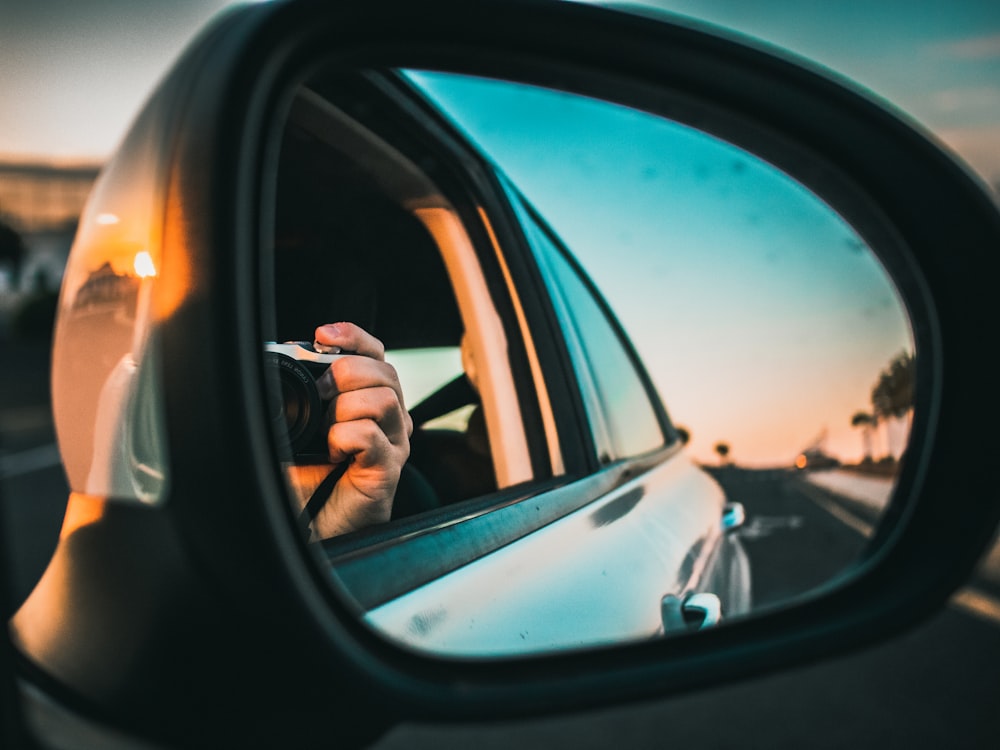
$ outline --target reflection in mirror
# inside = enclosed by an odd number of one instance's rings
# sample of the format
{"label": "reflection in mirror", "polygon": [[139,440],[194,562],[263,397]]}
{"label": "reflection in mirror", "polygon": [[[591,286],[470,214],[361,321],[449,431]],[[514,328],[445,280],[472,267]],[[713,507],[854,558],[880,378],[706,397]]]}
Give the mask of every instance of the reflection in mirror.
{"label": "reflection in mirror", "polygon": [[517,84],[442,73],[340,72],[315,77],[297,89],[280,137],[271,253],[265,264],[265,352],[275,430],[297,515],[333,578],[375,630],[413,648],[450,656],[491,657],[597,646],[702,629],[793,601],[841,579],[862,556],[890,498],[908,440],[912,412],[915,350],[908,317],[891,280],[866,242],[831,208],[793,179],[750,153],[679,123],[593,99]]}

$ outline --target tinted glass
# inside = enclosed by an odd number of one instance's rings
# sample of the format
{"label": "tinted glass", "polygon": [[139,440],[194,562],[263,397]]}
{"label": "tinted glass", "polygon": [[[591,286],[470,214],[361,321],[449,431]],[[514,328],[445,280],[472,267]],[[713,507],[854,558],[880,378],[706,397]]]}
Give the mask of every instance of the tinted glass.
{"label": "tinted glass", "polygon": [[577,376],[583,390],[601,462],[634,456],[656,449],[664,443],[663,434],[648,393],[621,338],[591,289],[545,231],[529,218],[528,231],[529,238],[545,269],[550,291],[558,300],[566,336],[577,344],[571,348]]}

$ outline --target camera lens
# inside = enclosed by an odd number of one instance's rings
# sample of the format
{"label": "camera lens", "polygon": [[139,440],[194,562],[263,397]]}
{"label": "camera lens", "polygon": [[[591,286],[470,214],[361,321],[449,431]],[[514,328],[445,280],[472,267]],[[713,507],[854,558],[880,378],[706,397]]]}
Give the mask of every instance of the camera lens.
{"label": "camera lens", "polygon": [[286,431],[290,435],[295,434],[301,430],[303,424],[308,423],[309,405],[300,389],[295,387],[296,383],[285,378],[281,384],[282,404],[279,412],[276,416],[279,421],[284,423]]}
{"label": "camera lens", "polygon": [[316,387],[314,378],[307,368],[296,360],[283,354],[275,352],[266,352],[266,365],[277,375],[280,400],[272,404],[271,415],[274,426],[279,435],[286,435],[293,453],[299,453],[310,442],[322,425],[323,421],[323,406]]}

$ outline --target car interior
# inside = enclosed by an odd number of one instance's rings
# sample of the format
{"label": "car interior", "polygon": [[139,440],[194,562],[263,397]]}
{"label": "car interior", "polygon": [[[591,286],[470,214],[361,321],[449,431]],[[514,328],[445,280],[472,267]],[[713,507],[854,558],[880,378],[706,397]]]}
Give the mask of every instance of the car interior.
{"label": "car interior", "polygon": [[[275,341],[311,341],[318,324],[351,320],[383,341],[389,363],[397,355],[412,365],[399,371],[405,400],[414,422],[410,459],[401,479],[393,511],[393,520],[483,495],[533,478],[504,328],[472,242],[457,210],[423,169],[344,109],[365,110],[349,83],[323,81],[304,86],[296,93],[282,132],[275,189],[273,279],[265,282],[265,296],[273,294],[274,314],[263,321],[265,337]],[[443,359],[463,366],[456,371],[434,365]],[[405,373],[416,373],[419,387]]]}

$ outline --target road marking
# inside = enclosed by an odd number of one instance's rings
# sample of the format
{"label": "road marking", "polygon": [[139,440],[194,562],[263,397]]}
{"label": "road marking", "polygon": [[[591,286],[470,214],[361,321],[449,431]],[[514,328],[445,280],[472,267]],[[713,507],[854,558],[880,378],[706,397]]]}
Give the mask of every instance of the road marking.
{"label": "road marking", "polygon": [[22,475],[59,465],[62,461],[57,445],[53,443],[7,455],[0,455],[0,477],[8,478]]}
{"label": "road marking", "polygon": [[874,527],[853,514],[834,501],[824,496],[821,491],[813,488],[809,485],[803,484],[800,489],[814,502],[843,523],[867,537],[874,536]]}
{"label": "road marking", "polygon": [[804,522],[801,516],[796,515],[780,517],[762,516],[755,515],[748,523],[736,532],[742,539],[753,540],[769,536],[776,530],[796,530],[802,527]]}
{"label": "road marking", "polygon": [[[971,586],[961,589],[950,598],[950,605],[994,624],[1000,625],[1000,600]],[[870,538],[874,532],[874,527],[858,518],[834,501],[822,495],[817,491],[808,491],[812,488],[804,487],[805,494],[818,505],[842,522]]]}
{"label": "road marking", "polygon": [[969,613],[992,622],[994,624],[1000,625],[1000,600],[973,587],[966,587],[954,594],[950,601],[951,605],[964,610]]}

